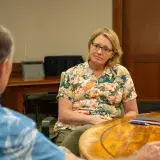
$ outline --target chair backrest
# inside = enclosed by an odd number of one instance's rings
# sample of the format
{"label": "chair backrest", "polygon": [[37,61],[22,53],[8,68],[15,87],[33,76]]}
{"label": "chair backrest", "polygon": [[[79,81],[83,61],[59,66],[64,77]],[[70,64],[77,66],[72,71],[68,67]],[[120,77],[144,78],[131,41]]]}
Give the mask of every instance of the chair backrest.
{"label": "chair backrest", "polygon": [[45,74],[47,77],[50,76],[60,76],[63,71],[65,71],[70,68],[76,65],[84,62],[82,56],[80,55],[67,55],[65,56],[48,56],[44,57],[44,66]]}
{"label": "chair backrest", "polygon": [[[42,130],[41,130],[43,134],[51,140],[52,140],[53,136],[53,128],[55,127],[53,127],[57,120],[55,117],[47,117],[43,120],[42,121]],[[63,81],[65,74],[65,72],[61,72],[60,83]]]}

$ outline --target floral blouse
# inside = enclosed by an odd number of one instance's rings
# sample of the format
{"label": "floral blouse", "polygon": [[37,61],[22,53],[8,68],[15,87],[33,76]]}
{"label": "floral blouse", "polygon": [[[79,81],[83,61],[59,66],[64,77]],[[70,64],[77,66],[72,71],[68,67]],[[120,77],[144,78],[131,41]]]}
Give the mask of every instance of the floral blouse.
{"label": "floral blouse", "polygon": [[[79,112],[88,115],[98,115],[102,118],[106,119],[110,119],[122,116],[123,108],[123,103],[131,100],[137,97],[132,79],[127,69],[121,65],[117,64],[111,68],[106,68],[101,76],[98,78],[95,77],[92,70],[91,70],[87,61],[76,66],[71,68],[66,71],[64,76],[61,80],[60,86],[57,98],[62,97],[72,101],[73,105],[72,110],[75,112]],[[55,126],[55,130],[60,129],[65,129],[67,128],[74,129],[76,126],[68,124],[65,124],[61,122],[57,122]]]}

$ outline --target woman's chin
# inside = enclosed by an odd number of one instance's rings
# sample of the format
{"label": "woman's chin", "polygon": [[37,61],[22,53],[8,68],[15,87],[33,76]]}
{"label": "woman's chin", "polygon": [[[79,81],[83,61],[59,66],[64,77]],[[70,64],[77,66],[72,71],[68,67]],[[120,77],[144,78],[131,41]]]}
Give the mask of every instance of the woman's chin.
{"label": "woman's chin", "polygon": [[96,64],[101,64],[102,66],[103,63],[101,59],[99,58],[92,58],[91,61]]}

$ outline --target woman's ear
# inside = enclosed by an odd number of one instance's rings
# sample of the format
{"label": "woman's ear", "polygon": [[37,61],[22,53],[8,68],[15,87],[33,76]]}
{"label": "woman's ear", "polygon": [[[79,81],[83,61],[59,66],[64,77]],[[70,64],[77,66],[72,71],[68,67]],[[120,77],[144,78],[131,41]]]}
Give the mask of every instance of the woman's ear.
{"label": "woman's ear", "polygon": [[113,50],[110,58],[111,60],[115,55],[116,54]]}

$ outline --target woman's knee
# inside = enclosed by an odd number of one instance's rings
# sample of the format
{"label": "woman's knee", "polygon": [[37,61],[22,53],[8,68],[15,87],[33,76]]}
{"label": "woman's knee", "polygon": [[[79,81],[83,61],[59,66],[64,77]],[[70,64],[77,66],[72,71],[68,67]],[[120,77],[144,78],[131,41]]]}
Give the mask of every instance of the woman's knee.
{"label": "woman's knee", "polygon": [[58,134],[54,139],[53,142],[59,146],[60,144],[61,146],[61,144],[64,140],[66,136],[70,134],[72,131],[73,130],[67,129],[63,130],[60,130]]}
{"label": "woman's knee", "polygon": [[83,134],[84,130],[85,131],[93,125],[87,125],[89,124],[81,126],[80,126],[75,129],[75,130],[70,133],[73,134],[81,136],[79,135]]}

